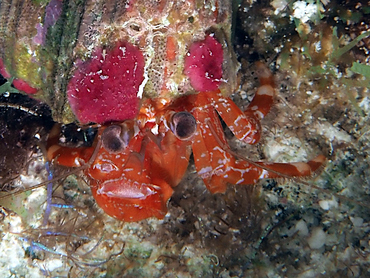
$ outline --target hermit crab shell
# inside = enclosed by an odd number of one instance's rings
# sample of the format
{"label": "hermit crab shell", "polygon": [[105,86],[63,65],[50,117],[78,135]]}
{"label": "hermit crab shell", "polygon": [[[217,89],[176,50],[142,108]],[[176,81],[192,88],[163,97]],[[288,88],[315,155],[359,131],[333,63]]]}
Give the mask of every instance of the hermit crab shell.
{"label": "hermit crab shell", "polygon": [[[101,0],[75,1],[52,0],[48,1],[7,1],[0,2],[0,61],[2,65],[2,75],[5,71],[9,77],[21,80],[36,92],[34,96],[48,103],[52,109],[54,120],[65,123],[76,121],[76,111],[72,111],[67,91],[73,89],[80,90],[81,80],[75,76],[82,73],[86,76],[94,71],[88,64],[92,59],[104,58],[116,47],[133,47],[142,54],[135,54],[135,59],[142,55],[143,59],[142,77],[137,74],[127,75],[126,80],[138,79],[135,85],[135,97],[139,100],[143,98],[160,98],[171,100],[181,95],[196,92],[184,71],[184,60],[194,42],[205,40],[206,36],[213,36],[222,46],[223,52],[222,75],[220,89],[225,94],[230,94],[236,86],[236,72],[238,68],[230,43],[231,29],[231,1],[225,0],[189,0],[167,1],[149,0],[105,1]],[[114,87],[108,78],[102,84],[102,88]],[[93,100],[97,103],[104,101],[98,97]],[[114,78],[120,78],[118,72]],[[133,111],[127,118],[132,117]],[[112,63],[112,69],[116,66]]]}

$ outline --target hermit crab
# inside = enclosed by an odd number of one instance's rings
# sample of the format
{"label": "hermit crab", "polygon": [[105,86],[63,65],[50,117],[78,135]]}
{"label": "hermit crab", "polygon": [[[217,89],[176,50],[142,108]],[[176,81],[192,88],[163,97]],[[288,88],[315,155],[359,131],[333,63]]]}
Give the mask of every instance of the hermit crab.
{"label": "hermit crab", "polygon": [[[16,28],[21,37],[17,38],[13,51],[9,46],[11,40],[7,35],[1,45],[6,51],[1,51],[1,73],[7,77],[15,77],[13,85],[44,100],[52,107],[54,119],[65,124],[72,121],[84,124],[94,123],[98,130],[91,146],[65,144],[61,135],[62,125],[57,123],[50,132],[47,147],[47,158],[51,163],[83,169],[96,202],[110,216],[126,221],[136,221],[151,217],[163,218],[167,211],[167,203],[175,187],[184,175],[192,151],[197,172],[212,193],[223,193],[228,183],[246,185],[255,183],[258,179],[278,177],[309,176],[322,165],[325,159],[321,154],[309,162],[285,163],[252,162],[232,152],[228,146],[219,116],[237,138],[249,144],[258,143],[261,133],[261,120],[269,111],[273,103],[274,93],[273,75],[262,62],[256,64],[258,76],[261,84],[247,109],[242,112],[229,97],[236,85],[236,74],[238,66],[230,45],[231,4],[227,1],[87,1],[83,10],[76,4],[53,0],[45,6],[38,6],[27,0],[25,5],[43,16],[43,22],[36,21],[28,25],[32,32],[26,32],[17,25],[9,24],[9,29]],[[50,46],[52,36],[61,30],[65,31],[58,45]],[[53,59],[53,52],[63,52],[68,59]],[[66,26],[75,28],[77,23],[79,28],[72,39]],[[28,70],[32,66],[36,73],[30,77]],[[78,14],[77,19],[71,18],[72,13]],[[80,129],[88,132],[89,126]]]}

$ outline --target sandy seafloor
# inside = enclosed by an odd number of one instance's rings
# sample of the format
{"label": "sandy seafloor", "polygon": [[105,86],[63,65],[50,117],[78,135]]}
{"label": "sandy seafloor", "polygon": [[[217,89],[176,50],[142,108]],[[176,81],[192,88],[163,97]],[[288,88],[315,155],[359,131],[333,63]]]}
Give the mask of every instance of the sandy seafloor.
{"label": "sandy seafloor", "polygon": [[[82,176],[68,176],[54,193],[61,201],[73,204],[74,208],[53,208],[48,228],[41,227],[46,195],[45,186],[17,197],[20,209],[2,209],[0,221],[0,277],[251,277],[370,277],[370,177],[369,138],[370,88],[369,33],[359,36],[369,29],[370,8],[367,1],[275,1],[244,1],[239,8],[235,40],[236,50],[242,65],[240,72],[241,87],[232,97],[242,107],[247,106],[258,84],[253,74],[253,62],[260,59],[269,64],[276,81],[276,102],[271,112],[262,122],[263,135],[259,144],[250,146],[237,141],[226,128],[226,134],[232,149],[249,159],[279,162],[306,161],[321,153],[328,157],[325,165],[314,176],[302,179],[286,179],[262,181],[253,186],[230,186],[226,193],[213,195],[208,192],[191,163],[186,175],[169,202],[169,211],[164,220],[149,219],[135,223],[125,223],[112,219],[96,207]],[[22,176],[17,183],[38,183],[46,179],[44,170],[36,176],[31,174]],[[5,206],[5,200],[1,199],[1,204]]]}

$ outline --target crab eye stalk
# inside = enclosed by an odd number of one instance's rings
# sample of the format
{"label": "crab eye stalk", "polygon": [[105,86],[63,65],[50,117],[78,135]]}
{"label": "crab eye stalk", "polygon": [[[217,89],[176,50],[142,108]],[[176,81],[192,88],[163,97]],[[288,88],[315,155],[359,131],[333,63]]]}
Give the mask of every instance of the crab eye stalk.
{"label": "crab eye stalk", "polygon": [[172,131],[176,136],[178,138],[181,140],[186,140],[188,139],[195,133],[197,125],[196,121],[193,115],[188,112],[177,112],[172,115],[170,123],[170,127]]}
{"label": "crab eye stalk", "polygon": [[130,126],[125,123],[124,123],[120,125],[112,125],[106,128],[103,132],[101,136],[102,144],[103,147],[111,153],[115,153],[123,151],[127,146],[129,142],[133,135],[133,130]]}

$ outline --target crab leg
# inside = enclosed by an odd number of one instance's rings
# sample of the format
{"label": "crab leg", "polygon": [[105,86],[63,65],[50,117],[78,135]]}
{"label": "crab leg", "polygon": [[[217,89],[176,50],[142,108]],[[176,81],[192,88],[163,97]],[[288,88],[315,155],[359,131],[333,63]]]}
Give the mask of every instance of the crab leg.
{"label": "crab leg", "polygon": [[49,134],[49,137],[46,148],[47,148],[47,160],[57,164],[69,167],[79,167],[88,161],[93,154],[96,146],[96,142],[90,147],[64,147],[59,145],[60,124],[55,124]]}
{"label": "crab leg", "polygon": [[222,118],[230,129],[238,139],[250,144],[256,144],[260,139],[261,130],[260,121],[270,110],[273,103],[274,93],[274,83],[272,74],[266,66],[260,62],[256,63],[258,77],[261,85],[258,89],[253,99],[247,108],[243,113],[235,103],[229,98],[222,97],[219,92],[209,92],[208,96],[210,100],[214,105],[218,113]]}
{"label": "crab leg", "polygon": [[261,162],[251,163],[245,160],[238,160],[228,151],[227,144],[222,127],[214,108],[201,105],[203,102],[203,98],[207,98],[206,94],[200,93],[198,99],[201,108],[194,110],[193,114],[197,121],[197,131],[194,136],[192,145],[197,172],[201,176],[209,190],[213,193],[224,192],[228,183],[235,184],[255,184],[259,179],[266,178],[304,176],[310,175],[324,163],[325,157],[321,155],[306,163],[302,162],[294,163],[273,163]]}

